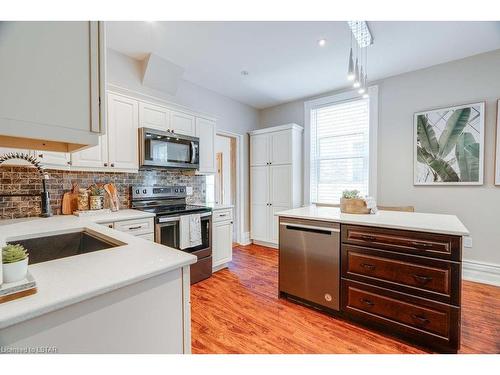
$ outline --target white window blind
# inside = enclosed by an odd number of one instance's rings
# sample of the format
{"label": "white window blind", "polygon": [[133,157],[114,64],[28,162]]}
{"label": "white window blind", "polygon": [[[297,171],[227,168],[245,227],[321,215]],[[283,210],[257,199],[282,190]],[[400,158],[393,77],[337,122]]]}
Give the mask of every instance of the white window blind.
{"label": "white window blind", "polygon": [[343,190],[358,189],[362,196],[368,195],[369,181],[369,99],[359,99],[333,103],[312,108],[310,112],[310,126],[311,132],[310,143],[311,158],[310,181],[311,203],[323,203],[338,204]]}

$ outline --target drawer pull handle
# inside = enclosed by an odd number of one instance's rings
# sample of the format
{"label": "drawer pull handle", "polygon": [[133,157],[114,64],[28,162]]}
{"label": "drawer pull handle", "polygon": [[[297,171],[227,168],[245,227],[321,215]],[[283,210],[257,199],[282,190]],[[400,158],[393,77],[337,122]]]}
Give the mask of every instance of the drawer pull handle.
{"label": "drawer pull handle", "polygon": [[219,214],[219,217],[223,217],[227,216],[227,214]]}
{"label": "drawer pull handle", "polygon": [[362,263],[361,266],[366,269],[369,270],[374,270],[376,268],[375,265],[364,263]]}
{"label": "drawer pull handle", "polygon": [[370,306],[374,306],[374,303],[370,300],[364,298],[360,298],[360,302],[366,305]]}
{"label": "drawer pull handle", "polygon": [[426,316],[415,315],[417,314],[411,314],[411,317],[418,322],[422,324],[429,324],[430,322],[431,321],[424,317]]}
{"label": "drawer pull handle", "polygon": [[417,281],[424,284],[432,280],[432,277],[428,276],[424,276],[415,274],[413,276],[416,280]]}
{"label": "drawer pull handle", "polygon": [[433,245],[429,243],[426,243],[414,241],[410,243],[412,244],[411,245],[417,248],[431,248]]}
{"label": "drawer pull handle", "polygon": [[367,235],[360,235],[360,238],[363,240],[369,241],[373,241],[377,238],[375,236]]}
{"label": "drawer pull handle", "polygon": [[143,227],[141,226],[136,226],[132,227],[127,228],[130,230],[135,230],[140,229]]}

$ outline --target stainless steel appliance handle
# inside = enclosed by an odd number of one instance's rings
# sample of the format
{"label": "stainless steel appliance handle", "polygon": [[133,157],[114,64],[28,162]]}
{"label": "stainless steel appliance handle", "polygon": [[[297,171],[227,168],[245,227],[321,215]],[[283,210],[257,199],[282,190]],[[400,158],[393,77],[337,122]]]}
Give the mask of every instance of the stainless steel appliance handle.
{"label": "stainless steel appliance handle", "polygon": [[190,142],[191,152],[191,159],[190,163],[193,164],[195,163],[195,142],[193,141]]}
{"label": "stainless steel appliance handle", "polygon": [[[158,222],[161,223],[178,221],[180,220],[180,216],[177,216],[173,217],[162,217],[158,219]],[[211,216],[212,214],[211,212],[208,212],[200,214],[200,217],[204,217]]]}
{"label": "stainless steel appliance handle", "polygon": [[305,229],[318,230],[322,231],[333,232],[340,232],[340,229],[334,228],[323,227],[300,224],[293,223],[281,222],[280,225],[287,226],[292,227],[290,228]]}

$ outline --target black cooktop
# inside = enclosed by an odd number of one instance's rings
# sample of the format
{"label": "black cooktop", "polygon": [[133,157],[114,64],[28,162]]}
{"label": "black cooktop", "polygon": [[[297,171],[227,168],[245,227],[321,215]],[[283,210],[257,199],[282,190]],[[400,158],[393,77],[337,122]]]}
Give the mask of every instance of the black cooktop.
{"label": "black cooktop", "polygon": [[184,205],[169,205],[150,207],[145,207],[135,208],[144,211],[153,213],[157,215],[169,215],[189,213],[196,212],[208,212],[212,210],[208,207],[200,206],[182,204]]}

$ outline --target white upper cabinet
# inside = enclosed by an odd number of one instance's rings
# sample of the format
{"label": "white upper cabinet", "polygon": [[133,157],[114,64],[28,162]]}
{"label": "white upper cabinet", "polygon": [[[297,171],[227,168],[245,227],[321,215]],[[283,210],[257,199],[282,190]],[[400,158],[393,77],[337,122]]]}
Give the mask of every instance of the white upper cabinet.
{"label": "white upper cabinet", "polygon": [[269,153],[269,134],[258,134],[260,135],[255,135],[251,137],[250,156],[250,162],[252,166],[259,166],[268,165],[270,160]]}
{"label": "white upper cabinet", "polygon": [[215,173],[216,169],[215,146],[215,141],[216,125],[214,121],[209,120],[202,118],[196,118],[196,129],[195,136],[199,138],[199,173]]}
{"label": "white upper cabinet", "polygon": [[108,151],[109,167],[121,169],[138,169],[138,101],[125,97],[109,93],[107,97],[108,101]]}
{"label": "white upper cabinet", "polygon": [[292,163],[292,151],[293,133],[287,130],[270,132],[252,135],[251,140],[251,147],[250,162],[252,166],[279,164],[288,164]]}
{"label": "white upper cabinet", "polygon": [[180,112],[172,111],[171,114],[171,129],[176,133],[182,134],[190,136],[195,136],[196,132],[195,126],[195,117],[191,115]]}
{"label": "white upper cabinet", "polygon": [[162,106],[159,106],[143,102],[139,102],[139,126],[144,127],[156,129],[164,131],[170,130],[171,115],[170,111],[166,108]]}
{"label": "white upper cabinet", "polygon": [[72,167],[99,168],[109,167],[108,161],[107,140],[107,135],[102,135],[99,139],[98,145],[71,154],[71,163]]}
{"label": "white upper cabinet", "polygon": [[41,151],[35,151],[36,155],[39,159],[44,167],[48,168],[53,167],[69,167],[71,163],[70,154],[61,152]]}
{"label": "white upper cabinet", "polygon": [[105,66],[104,24],[100,22],[74,21],[68,22],[54,22],[1,22],[0,31],[0,146],[17,147],[23,145],[31,149],[68,152],[77,150],[85,146],[97,144],[99,135],[105,132],[104,92]]}
{"label": "white upper cabinet", "polygon": [[271,165],[280,164],[288,164],[292,163],[292,143],[293,133],[284,129],[283,131],[274,132],[269,134],[269,143],[270,147],[269,156],[269,161]]}

